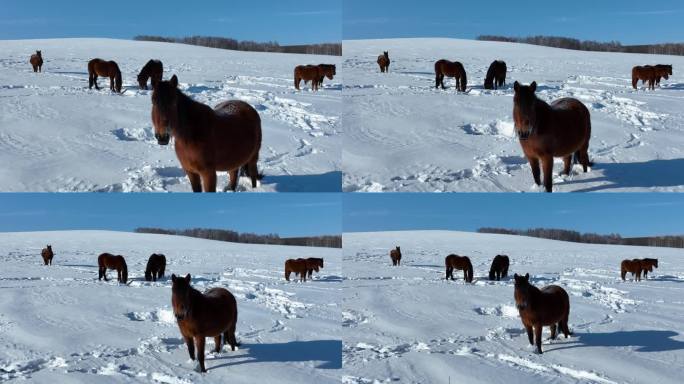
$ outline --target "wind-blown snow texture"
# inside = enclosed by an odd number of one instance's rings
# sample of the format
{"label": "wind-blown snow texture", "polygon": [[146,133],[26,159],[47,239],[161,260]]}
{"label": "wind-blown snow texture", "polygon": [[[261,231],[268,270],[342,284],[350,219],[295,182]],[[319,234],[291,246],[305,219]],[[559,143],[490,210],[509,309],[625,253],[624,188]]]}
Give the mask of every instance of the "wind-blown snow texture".
{"label": "wind-blown snow texture", "polygon": [[[537,191],[529,167],[515,136],[512,115],[513,81],[538,82],[538,97],[548,102],[563,97],[575,97],[586,104],[592,116],[591,158],[596,164],[588,174],[582,174],[579,165],[569,177],[560,177],[560,159],[556,159],[554,191],[684,191],[684,86],[684,58],[675,56],[582,52],[519,44],[448,39],[344,40],[344,104],[343,191]],[[654,91],[631,89],[631,68],[637,64],[674,64],[674,75]],[[442,58],[463,62],[468,76],[467,94],[455,92],[453,77],[446,80],[447,90],[434,89],[434,62]],[[508,67],[506,88],[491,91],[483,89],[483,80],[489,65],[495,59],[505,60]],[[389,74],[381,74],[375,60],[383,50],[389,50],[391,62]]]}
{"label": "wind-blown snow texture", "polygon": [[[171,383],[302,383],[306,382],[335,383],[340,381],[341,356],[340,311],[341,251],[334,249],[236,244],[181,237],[99,231],[66,231],[62,232],[0,233],[0,381],[52,383],[135,382]],[[178,329],[171,307],[171,273],[182,274],[191,273],[193,286],[201,291],[217,286],[227,288],[236,296],[238,307],[237,339],[243,345],[233,353],[227,346],[217,355],[208,352],[214,347],[213,338],[207,338],[207,374],[196,373]],[[97,255],[104,251],[125,255],[132,282],[127,286],[97,280]],[[283,276],[284,260],[295,257],[324,257],[326,267],[308,283],[286,282]],[[145,282],[143,273],[148,257],[153,252],[163,252],[167,258],[167,278],[157,282]],[[39,251],[47,243],[52,244],[56,255],[51,266],[43,266]],[[115,278],[116,271],[108,271],[109,278]]]}
{"label": "wind-blown snow texture", "polygon": [[[640,382],[677,383],[681,381],[681,368],[684,357],[684,253],[681,249],[591,245],[513,236],[440,231],[344,233],[343,336],[343,383],[448,383],[512,383],[635,383]],[[530,280],[538,287],[557,283],[569,293],[571,306],[569,324],[574,336],[543,342],[543,355],[538,355],[528,342],[513,299],[513,273],[530,273]],[[619,279],[619,264],[623,258],[654,257],[659,259],[659,268],[639,283]],[[445,281],[444,257],[451,253],[469,256],[474,265],[474,284],[464,284],[462,271],[455,271],[456,281]],[[487,275],[492,258],[499,253],[508,254],[511,260],[508,279],[490,282]],[[388,251],[398,244],[402,248],[402,266],[392,268]],[[549,330],[545,327],[543,337],[548,340]]]}
{"label": "wind-blown snow texture", "polygon": [[[152,91],[139,90],[136,77],[143,65],[151,58],[163,61],[165,79],[178,74],[181,90],[196,100],[212,106],[229,99],[241,99],[256,108],[262,119],[263,139],[259,165],[265,176],[258,191],[339,191],[341,182],[341,80],[337,77],[332,81],[326,79],[325,87],[317,93],[293,90],[293,69],[297,64],[339,63],[339,57],[326,56],[239,52],[176,44],[103,39],[55,39],[43,40],[0,41],[0,120],[0,163],[11,165],[0,168],[0,191],[191,191],[190,186],[171,145],[164,147],[156,143],[150,116]],[[88,90],[87,62],[94,57],[117,61],[122,71],[125,91],[122,96],[109,92],[109,79],[99,78],[100,90]],[[44,58],[43,73],[34,74],[28,62],[29,55],[41,49]],[[218,182],[219,190],[227,185],[227,173],[220,172]],[[239,189],[251,191],[251,184],[243,177]]]}

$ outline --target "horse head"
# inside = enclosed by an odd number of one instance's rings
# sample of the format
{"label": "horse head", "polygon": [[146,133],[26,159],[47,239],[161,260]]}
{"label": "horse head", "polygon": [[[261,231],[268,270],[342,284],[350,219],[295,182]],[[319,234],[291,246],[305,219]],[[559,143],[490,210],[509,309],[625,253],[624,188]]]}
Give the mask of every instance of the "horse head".
{"label": "horse head", "polygon": [[169,81],[159,81],[154,88],[152,95],[152,119],[155,131],[155,137],[160,145],[167,145],[170,140],[170,135],[173,129],[177,126],[179,118],[178,115],[178,80],[175,74]]}
{"label": "horse head", "polygon": [[536,98],[535,92],[537,87],[537,83],[533,82],[528,86],[522,86],[517,80],[514,84],[514,112],[515,130],[520,140],[527,140],[530,136],[534,134],[537,127]]}
{"label": "horse head", "polygon": [[140,90],[141,89],[147,90],[147,77],[141,73],[137,75],[137,79],[139,86]]}
{"label": "horse head", "polygon": [[191,305],[190,294],[192,289],[190,285],[192,275],[188,274],[184,277],[178,277],[174,274],[172,274],[172,305],[174,314],[177,320],[180,321],[186,318],[189,314]]}
{"label": "horse head", "polygon": [[529,305],[530,288],[531,286],[529,283],[529,272],[525,276],[521,276],[516,273],[514,276],[515,281],[514,288],[514,297],[516,304],[517,310],[525,310]]}

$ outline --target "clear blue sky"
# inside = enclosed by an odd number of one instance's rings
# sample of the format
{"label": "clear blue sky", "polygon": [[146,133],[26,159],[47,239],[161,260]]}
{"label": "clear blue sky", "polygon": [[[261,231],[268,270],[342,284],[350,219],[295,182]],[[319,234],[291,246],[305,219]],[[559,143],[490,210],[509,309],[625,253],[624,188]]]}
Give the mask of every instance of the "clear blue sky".
{"label": "clear blue sky", "polygon": [[128,39],[141,34],[181,37],[191,35],[206,35],[230,37],[240,40],[278,41],[281,45],[341,41],[342,0],[309,1],[305,0],[198,0],[194,1],[176,0],[117,0],[111,2],[76,0],[1,0],[0,5],[0,39],[52,38],[73,37],[107,37]]}
{"label": "clear blue sky", "polygon": [[263,234],[276,233],[283,237],[341,233],[341,195],[332,193],[240,194],[219,194],[215,195],[136,193],[131,194],[57,193],[5,193],[0,195],[0,232],[13,231],[61,230],[76,229],[100,229],[129,231],[142,226],[180,229],[196,227],[216,228]]}
{"label": "clear blue sky", "polygon": [[565,36],[588,40],[608,41],[617,40],[625,44],[638,44],[662,42],[684,42],[682,23],[684,16],[684,1],[678,0],[639,1],[633,0],[575,0],[571,1],[525,0],[514,1],[510,0],[422,0],[344,0],[343,17],[343,39],[393,38],[404,37],[450,37],[470,39],[483,34],[491,34],[511,36],[546,35]]}
{"label": "clear blue sky", "polygon": [[390,194],[343,194],[343,231],[348,232],[401,230],[439,229],[472,231],[485,226],[521,229],[541,227],[550,227],[605,234],[618,233],[624,236],[657,235],[684,235],[684,194],[646,193],[618,194],[614,193],[586,194],[575,193],[557,194],[470,193],[458,194]]}

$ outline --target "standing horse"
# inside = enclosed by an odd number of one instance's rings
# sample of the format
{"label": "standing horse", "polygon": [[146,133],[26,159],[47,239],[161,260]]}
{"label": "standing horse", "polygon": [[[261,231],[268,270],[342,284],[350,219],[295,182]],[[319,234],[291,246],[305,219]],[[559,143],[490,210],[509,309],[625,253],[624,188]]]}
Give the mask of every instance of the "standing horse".
{"label": "standing horse", "polygon": [[672,65],[667,65],[659,64],[654,66],[655,78],[655,82],[657,86],[660,86],[660,82],[661,78],[663,78],[667,80],[673,73],[672,72]]}
{"label": "standing horse", "polygon": [[107,77],[110,79],[110,90],[119,93],[121,92],[122,84],[122,79],[121,72],[116,62],[112,61],[107,61],[97,58],[89,61],[88,65],[89,79],[89,89],[92,89],[93,84],[98,91],[100,89],[97,83],[98,76]]}
{"label": "standing horse", "polygon": [[44,265],[50,265],[52,264],[52,260],[54,256],[53,249],[52,251],[51,245],[47,245],[47,247],[42,249],[41,254],[41,256],[44,262]]}
{"label": "standing horse", "polygon": [[320,78],[319,78],[317,87],[322,87],[323,85],[324,78],[326,77],[330,80],[334,80],[333,79],[336,74],[336,65],[332,64],[318,64]]}
{"label": "standing horse", "polygon": [[471,283],[473,279],[473,269],[472,264],[470,260],[467,256],[459,256],[454,254],[450,254],[445,258],[446,274],[446,280],[454,280],[453,273],[454,269],[460,270],[464,270],[464,280],[469,283]]}
{"label": "standing horse", "polygon": [[647,279],[647,273],[653,271],[653,267],[658,268],[658,259],[649,258],[645,258],[641,260],[641,264],[643,272],[643,277]]}
{"label": "standing horse", "polygon": [[312,278],[313,271],[318,272],[319,272],[319,268],[322,269],[324,265],[324,259],[322,258],[306,258],[308,278]]}
{"label": "standing horse", "polygon": [[466,72],[461,62],[453,62],[443,59],[436,61],[434,66],[436,78],[435,79],[436,85],[435,87],[445,89],[444,82],[444,77],[446,76],[455,78],[455,88],[463,92],[466,92],[467,80]]}
{"label": "standing horse", "polygon": [[204,361],[206,337],[214,337],[215,345],[214,353],[219,353],[221,349],[221,336],[223,336],[223,342],[230,345],[233,352],[238,345],[235,335],[238,311],[235,297],[227,290],[223,288],[211,288],[203,294],[191,286],[191,277],[189,273],[185,278],[172,274],[172,305],[179,329],[187,345],[190,357],[194,362],[196,348],[200,372],[206,372]]}
{"label": "standing horse", "polygon": [[34,72],[42,72],[42,68],[43,62],[42,54],[40,50],[37,50],[35,54],[31,55],[30,59],[29,61],[32,66]]}
{"label": "standing horse", "polygon": [[178,90],[178,80],[175,75],[168,81],[159,81],[152,92],[152,120],[155,131],[155,137],[160,145],[168,145],[171,134],[175,139],[175,151],[182,167],[190,180],[193,192],[216,192],[217,171],[228,171],[230,180],[230,189],[235,192],[237,185],[240,168],[245,169],[252,182],[252,188],[256,188],[259,175],[257,165],[262,138],[261,123],[260,117],[256,110],[247,103],[237,100],[226,101],[219,104],[212,110],[209,106],[195,101]]}
{"label": "standing horse", "polygon": [[514,275],[515,280],[514,297],[522,322],[527,332],[528,338],[531,345],[535,345],[533,338],[533,329],[536,341],[537,353],[542,354],[541,344],[542,326],[550,326],[551,332],[551,339],[555,339],[557,330],[561,331],[567,339],[571,333],[568,327],[568,320],[570,308],[569,297],[566,291],[558,285],[550,285],[540,289],[534,286],[529,283],[529,274],[522,276]]}
{"label": "standing horse", "polygon": [[162,80],[163,72],[163,63],[159,60],[154,60],[150,59],[144,66],[141,70],[137,77],[140,89],[148,90],[147,80],[151,78],[151,85],[153,89],[158,82]]}
{"label": "standing horse", "polygon": [[378,56],[377,61],[381,71],[381,73],[389,72],[390,60],[388,53],[388,51],[384,51],[383,54]]}
{"label": "standing horse", "polygon": [[307,260],[300,258],[296,259],[290,259],[286,260],[284,269],[285,271],[285,277],[287,281],[290,281],[290,276],[292,272],[293,272],[300,277],[300,281],[305,282],[308,270]]}
{"label": "standing horse", "polygon": [[641,260],[637,259],[627,260],[628,259],[621,261],[621,277],[624,282],[626,274],[629,271],[634,277],[635,282],[641,280],[642,267]]}
{"label": "standing horse", "polygon": [[123,256],[119,255],[114,255],[107,253],[103,253],[98,256],[99,277],[98,280],[105,279],[103,280],[108,281],[106,274],[107,269],[113,269],[117,270],[117,281],[121,283],[126,284],[128,275],[127,274],[127,265]]}
{"label": "standing horse", "polygon": [[530,86],[524,86],[515,81],[514,86],[515,92],[513,114],[516,132],[523,151],[529,162],[534,180],[537,185],[541,185],[540,174],[540,161],[544,176],[544,184],[546,192],[552,192],[552,181],[553,161],[554,157],[563,157],[564,167],[562,174],[569,175],[573,161],[582,164],[585,174],[590,164],[588,153],[589,142],[591,135],[591,121],[589,111],[583,103],[573,98],[564,98],[554,101],[550,105],[535,96],[537,83],[533,82]]}
{"label": "standing horse", "polygon": [[164,277],[164,275],[166,264],[166,260],[165,255],[155,253],[150,256],[147,263],[145,271],[145,281],[155,281]]}
{"label": "standing horse", "polygon": [[300,65],[294,68],[294,84],[296,89],[300,91],[300,82],[304,79],[305,84],[311,80],[311,90],[316,91],[318,90],[319,82],[324,75],[320,67],[315,65]]}
{"label": "standing horse", "polygon": [[400,247],[396,245],[396,249],[390,250],[390,257],[392,261],[392,265],[395,266],[400,266],[401,258],[402,257]]}
{"label": "standing horse", "polygon": [[484,89],[497,89],[502,86],[505,85],[505,81],[507,72],[507,67],[505,61],[495,60],[490,65],[486,74],[484,82]]}
{"label": "standing horse", "polygon": [[637,66],[633,67],[632,72],[632,85],[634,89],[637,89],[638,80],[642,80],[644,83],[648,82],[648,89],[655,90],[656,76],[656,71],[655,67],[648,65],[644,66]]}
{"label": "standing horse", "polygon": [[506,277],[508,272],[509,266],[509,259],[507,255],[497,255],[493,260],[490,268],[489,275],[489,280],[499,280]]}

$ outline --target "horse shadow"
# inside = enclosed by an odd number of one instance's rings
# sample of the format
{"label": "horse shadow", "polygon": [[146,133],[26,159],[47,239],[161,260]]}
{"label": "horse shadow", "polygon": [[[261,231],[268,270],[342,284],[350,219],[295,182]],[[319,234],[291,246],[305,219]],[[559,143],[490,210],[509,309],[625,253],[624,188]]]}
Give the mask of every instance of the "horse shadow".
{"label": "horse shadow", "polygon": [[344,279],[340,276],[334,275],[327,275],[319,278],[313,279],[313,281],[320,282],[342,282],[343,280]]}
{"label": "horse shadow", "polygon": [[684,168],[684,159],[669,159],[667,160],[652,160],[644,162],[622,163],[600,163],[596,164],[592,167],[592,171],[599,170],[603,172],[603,176],[587,179],[578,179],[564,182],[563,185],[602,181],[606,181],[610,184],[600,185],[581,189],[577,192],[589,192],[617,188],[640,188],[663,187],[675,187],[684,185],[684,172],[680,171]]}
{"label": "horse shadow", "polygon": [[313,340],[309,341],[296,341],[281,343],[245,344],[240,347],[247,350],[247,354],[239,356],[223,356],[212,359],[213,361],[240,358],[245,356],[250,358],[234,362],[230,361],[207,369],[209,370],[217,369],[223,367],[262,362],[268,363],[279,362],[283,363],[315,361],[322,361],[315,369],[342,369],[342,340]]}
{"label": "horse shadow", "polygon": [[674,83],[672,84],[663,84],[661,87],[661,89],[666,90],[684,90],[684,83]]}
{"label": "horse shadow", "polygon": [[573,345],[563,346],[554,349],[554,350],[569,349],[583,347],[636,347],[635,352],[659,352],[684,350],[684,341],[676,340],[673,338],[681,335],[675,331],[655,330],[639,330],[637,331],[623,331],[599,333],[574,333],[573,337],[577,339]]}
{"label": "horse shadow", "polygon": [[289,175],[265,176],[263,180],[264,185],[275,184],[275,190],[279,192],[341,192],[342,178],[342,171],[332,171],[321,174],[297,175]]}
{"label": "horse shadow", "polygon": [[76,267],[93,268],[99,268],[98,265],[92,264],[60,264],[61,266],[70,267]]}
{"label": "horse shadow", "polygon": [[676,276],[670,275],[662,275],[653,277],[645,278],[644,277],[644,281],[658,281],[669,282],[684,283],[684,279],[681,278]]}

